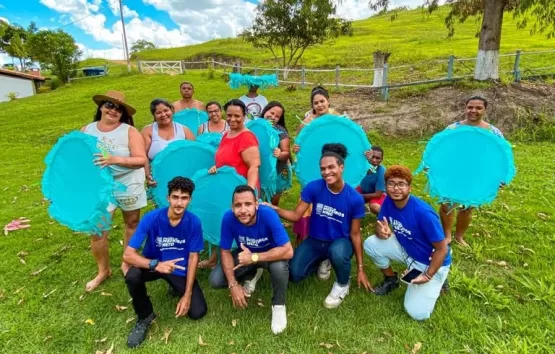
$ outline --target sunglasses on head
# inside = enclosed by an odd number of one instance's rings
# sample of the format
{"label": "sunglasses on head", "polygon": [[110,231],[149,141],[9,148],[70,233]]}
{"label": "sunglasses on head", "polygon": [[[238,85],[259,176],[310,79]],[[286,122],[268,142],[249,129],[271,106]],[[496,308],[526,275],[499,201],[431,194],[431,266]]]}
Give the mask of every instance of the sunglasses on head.
{"label": "sunglasses on head", "polygon": [[107,101],[103,104],[106,109],[110,110],[114,109],[118,112],[122,113],[123,109],[124,108],[110,101]]}

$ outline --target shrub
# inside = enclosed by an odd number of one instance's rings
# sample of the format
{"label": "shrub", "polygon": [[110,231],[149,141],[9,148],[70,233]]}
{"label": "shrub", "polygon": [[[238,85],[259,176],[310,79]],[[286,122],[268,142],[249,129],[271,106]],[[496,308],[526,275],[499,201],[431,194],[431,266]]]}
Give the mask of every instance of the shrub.
{"label": "shrub", "polygon": [[18,93],[14,92],[10,92],[5,96],[11,101],[13,101],[17,99],[18,97]]}

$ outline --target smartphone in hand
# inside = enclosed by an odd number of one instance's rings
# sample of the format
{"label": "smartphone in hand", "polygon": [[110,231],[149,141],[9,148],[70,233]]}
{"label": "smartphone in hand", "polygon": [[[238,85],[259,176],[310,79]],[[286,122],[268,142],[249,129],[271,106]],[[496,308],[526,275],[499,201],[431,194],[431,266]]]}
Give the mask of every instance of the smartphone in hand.
{"label": "smartphone in hand", "polygon": [[405,283],[407,284],[411,284],[411,281],[416,278],[423,273],[419,270],[415,268],[414,268],[411,270],[403,276],[400,280]]}

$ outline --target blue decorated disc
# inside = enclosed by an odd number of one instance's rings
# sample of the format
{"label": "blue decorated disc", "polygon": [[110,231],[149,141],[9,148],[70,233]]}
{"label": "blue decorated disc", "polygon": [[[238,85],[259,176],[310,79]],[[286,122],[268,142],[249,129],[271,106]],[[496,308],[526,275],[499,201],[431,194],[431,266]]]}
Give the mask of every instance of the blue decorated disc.
{"label": "blue decorated disc", "polygon": [[176,112],[173,116],[173,121],[181,124],[187,127],[196,137],[197,135],[198,129],[202,124],[207,122],[209,118],[207,113],[205,111],[192,108],[190,109],[186,109]]}
{"label": "blue decorated disc", "polygon": [[221,227],[221,222],[224,215],[231,207],[233,190],[239,185],[243,185],[247,183],[245,178],[237,174],[234,168],[225,166],[218,169],[217,174],[208,174],[207,170],[198,171],[193,178],[195,185],[193,196],[189,210],[201,219],[202,224],[204,239],[213,245],[219,245],[220,241]]}
{"label": "blue decorated disc", "polygon": [[345,164],[343,175],[344,180],[350,185],[356,187],[367,173],[370,166],[364,154],[364,153],[372,148],[366,135],[361,127],[347,118],[328,114],[314,120],[302,129],[295,142],[300,148],[295,166],[295,172],[302,186],[310,182],[321,178],[320,167],[319,163],[322,153],[322,147],[328,143],[341,143],[346,146],[348,153]]}
{"label": "blue decorated disc", "polygon": [[152,190],[152,196],[157,206],[162,207],[168,206],[167,198],[168,192],[167,185],[169,181],[178,176],[192,178],[197,171],[206,170],[215,165],[215,155],[216,149],[208,144],[187,140],[178,140],[171,143],[155,157],[151,164],[152,170],[152,175],[157,184]]}
{"label": "blue decorated disc", "polygon": [[109,229],[111,220],[110,214],[107,210],[109,203],[115,203],[113,196],[113,190],[116,185],[108,167],[103,169],[94,164],[94,154],[102,152],[97,148],[97,138],[78,131],[74,131],[60,138],[45,158],[46,169],[42,179],[42,190],[44,197],[50,201],[48,212],[53,219],[74,231],[100,235],[102,231]]}

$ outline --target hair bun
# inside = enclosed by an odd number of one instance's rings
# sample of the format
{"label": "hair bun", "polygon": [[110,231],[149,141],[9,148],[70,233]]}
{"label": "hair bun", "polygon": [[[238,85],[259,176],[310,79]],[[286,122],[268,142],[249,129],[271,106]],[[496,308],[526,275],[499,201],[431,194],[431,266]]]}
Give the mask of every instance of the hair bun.
{"label": "hair bun", "polygon": [[348,153],[347,149],[345,145],[340,143],[329,143],[324,145],[322,148],[322,154],[324,154],[327,152],[335,153],[344,159],[347,157]]}

